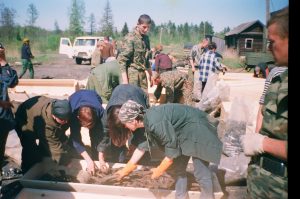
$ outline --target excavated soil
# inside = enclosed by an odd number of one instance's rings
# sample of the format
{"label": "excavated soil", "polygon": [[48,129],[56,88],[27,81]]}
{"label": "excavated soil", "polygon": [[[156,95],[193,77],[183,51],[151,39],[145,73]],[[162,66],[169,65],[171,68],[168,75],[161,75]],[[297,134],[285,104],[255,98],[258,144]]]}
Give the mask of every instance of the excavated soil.
{"label": "excavated soil", "polygon": [[[87,172],[81,170],[77,176],[77,177],[65,174],[67,173],[63,170],[59,170],[55,172],[48,173],[41,177],[40,180],[47,181],[70,182],[92,184],[106,185],[119,186],[141,188],[156,189],[175,190],[175,180],[169,173],[165,173],[157,179],[151,179],[151,174],[150,167],[144,167],[141,169],[137,170],[133,172],[129,175],[123,178],[121,181],[117,181],[115,174],[119,169],[112,169],[106,174],[98,172],[93,176],[87,175]],[[199,185],[196,183],[192,174],[188,173],[188,185],[190,191],[199,191],[200,189]]]}

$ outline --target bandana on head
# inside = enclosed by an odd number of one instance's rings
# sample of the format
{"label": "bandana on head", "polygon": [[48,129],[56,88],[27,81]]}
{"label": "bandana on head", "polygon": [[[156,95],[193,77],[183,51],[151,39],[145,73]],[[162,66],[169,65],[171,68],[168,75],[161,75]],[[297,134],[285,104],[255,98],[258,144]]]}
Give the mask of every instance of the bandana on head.
{"label": "bandana on head", "polygon": [[130,122],[137,118],[139,115],[143,115],[144,111],[144,107],[136,102],[131,100],[129,100],[123,104],[119,111],[118,117],[122,123]]}

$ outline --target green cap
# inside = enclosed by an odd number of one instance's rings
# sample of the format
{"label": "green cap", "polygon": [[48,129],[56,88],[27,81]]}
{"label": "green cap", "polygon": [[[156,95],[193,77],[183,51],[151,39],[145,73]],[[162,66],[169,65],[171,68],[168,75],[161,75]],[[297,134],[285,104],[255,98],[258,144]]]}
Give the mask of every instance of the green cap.
{"label": "green cap", "polygon": [[53,100],[52,105],[52,114],[58,118],[64,120],[68,120],[70,118],[71,114],[71,108],[68,100],[64,99],[66,100]]}

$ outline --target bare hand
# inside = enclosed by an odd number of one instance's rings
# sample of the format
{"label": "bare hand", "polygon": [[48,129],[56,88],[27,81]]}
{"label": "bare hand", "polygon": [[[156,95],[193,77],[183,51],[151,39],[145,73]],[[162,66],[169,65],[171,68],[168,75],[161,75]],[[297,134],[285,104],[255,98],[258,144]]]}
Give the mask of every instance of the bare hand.
{"label": "bare hand", "polygon": [[108,173],[110,169],[108,163],[104,162],[105,161],[100,161],[100,165],[99,170],[100,168],[101,173],[108,174]]}
{"label": "bare hand", "polygon": [[95,175],[96,166],[93,161],[89,161],[91,162],[88,162],[86,170],[92,175]]}

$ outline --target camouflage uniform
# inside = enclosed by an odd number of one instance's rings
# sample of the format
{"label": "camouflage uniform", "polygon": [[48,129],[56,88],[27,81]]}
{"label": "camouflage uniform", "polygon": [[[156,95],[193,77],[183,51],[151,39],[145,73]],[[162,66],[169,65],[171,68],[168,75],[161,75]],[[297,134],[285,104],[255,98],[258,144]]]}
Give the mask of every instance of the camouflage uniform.
{"label": "camouflage uniform", "polygon": [[148,70],[150,67],[149,59],[151,56],[150,43],[148,35],[141,35],[136,28],[132,33],[130,33],[125,37],[124,42],[124,50],[120,54],[117,59],[121,67],[121,72],[127,72],[128,78],[129,83],[137,86],[142,88],[147,92],[148,87],[146,75],[145,70]]}
{"label": "camouflage uniform", "polygon": [[[157,99],[160,97],[161,91],[163,87],[166,89],[166,101],[169,103],[182,103],[188,105],[193,106],[192,96],[191,94],[193,89],[193,85],[191,81],[189,80],[188,79],[188,75],[182,72],[175,70],[171,71],[169,71],[161,73],[160,76],[161,83],[159,84],[154,92],[154,94]],[[183,97],[183,102],[181,101],[182,99]]]}
{"label": "camouflage uniform", "polygon": [[202,56],[206,51],[204,48],[200,48],[199,44],[197,44],[193,46],[190,52],[189,57],[190,60],[193,60],[195,68],[195,70],[194,74],[192,74],[191,68],[189,71],[189,78],[191,78],[191,75],[193,75],[193,87],[193,94],[195,98],[200,99],[201,97],[201,93],[200,91],[201,87],[201,83],[199,79],[200,75],[199,70],[200,61]]}
{"label": "camouflage uniform", "polygon": [[[263,107],[263,112],[264,118],[262,126],[260,133],[269,137],[281,140],[287,140],[288,136],[287,124],[288,122],[288,106],[287,108],[288,100],[288,70],[287,70],[279,76],[278,76],[273,79],[265,98],[265,103]],[[257,164],[255,164],[259,156],[253,156],[248,169],[247,185],[248,191],[248,196],[251,198],[287,198],[288,177],[287,174],[282,176],[270,172],[262,168]],[[287,161],[286,163],[282,160],[278,161],[285,163],[287,170]],[[264,154],[260,156],[266,157],[268,155]]]}

